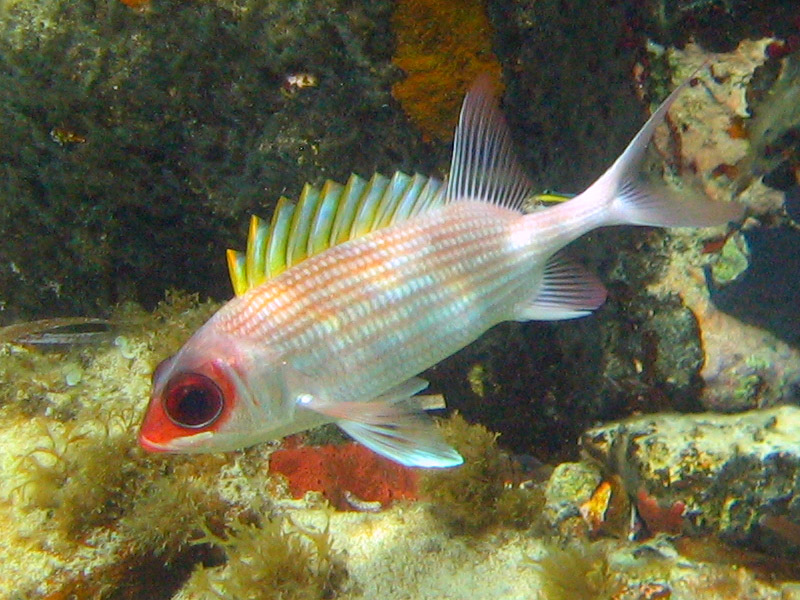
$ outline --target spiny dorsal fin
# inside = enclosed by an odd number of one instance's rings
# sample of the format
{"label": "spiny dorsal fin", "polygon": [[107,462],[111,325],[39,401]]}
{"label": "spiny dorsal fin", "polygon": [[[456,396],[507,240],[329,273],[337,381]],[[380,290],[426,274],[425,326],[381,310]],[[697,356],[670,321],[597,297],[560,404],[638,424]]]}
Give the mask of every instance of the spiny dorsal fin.
{"label": "spiny dorsal fin", "polygon": [[444,189],[441,181],[418,174],[411,176],[398,171],[390,179],[376,173],[368,182],[354,173],[344,186],[329,180],[321,188],[305,185],[297,204],[284,197],[280,198],[269,224],[255,216],[251,218],[246,251],[242,253],[232,250],[227,251],[228,267],[235,294],[240,295],[307,258],[346,241],[354,239],[444,204]]}

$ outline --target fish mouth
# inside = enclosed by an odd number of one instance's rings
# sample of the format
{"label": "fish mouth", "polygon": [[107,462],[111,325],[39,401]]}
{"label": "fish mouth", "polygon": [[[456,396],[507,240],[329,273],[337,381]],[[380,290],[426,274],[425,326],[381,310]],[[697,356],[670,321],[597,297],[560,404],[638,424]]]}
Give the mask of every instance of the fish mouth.
{"label": "fish mouth", "polygon": [[157,442],[147,437],[141,430],[138,437],[138,444],[146,451],[157,453],[194,453],[207,452],[203,448],[203,442],[214,436],[213,432],[207,431],[172,439],[165,443]]}
{"label": "fish mouth", "polygon": [[155,442],[146,437],[143,432],[140,431],[138,438],[138,442],[141,447],[145,450],[151,452],[156,452],[160,453],[169,452],[173,450],[167,445]]}

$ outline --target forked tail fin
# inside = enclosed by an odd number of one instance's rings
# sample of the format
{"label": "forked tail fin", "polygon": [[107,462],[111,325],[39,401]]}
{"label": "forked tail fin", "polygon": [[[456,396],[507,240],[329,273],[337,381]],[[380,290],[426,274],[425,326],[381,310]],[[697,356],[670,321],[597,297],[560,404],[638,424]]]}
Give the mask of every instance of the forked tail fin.
{"label": "forked tail fin", "polygon": [[679,192],[670,190],[666,185],[655,185],[643,182],[637,175],[645,150],[657,127],[663,120],[674,101],[692,80],[686,80],[671,93],[651,116],[611,167],[581,195],[596,201],[608,200],[610,205],[603,225],[630,224],[656,226],[693,226],[698,227],[718,225],[741,220],[744,214],[744,207],[740,204],[712,200],[701,194],[687,190]]}

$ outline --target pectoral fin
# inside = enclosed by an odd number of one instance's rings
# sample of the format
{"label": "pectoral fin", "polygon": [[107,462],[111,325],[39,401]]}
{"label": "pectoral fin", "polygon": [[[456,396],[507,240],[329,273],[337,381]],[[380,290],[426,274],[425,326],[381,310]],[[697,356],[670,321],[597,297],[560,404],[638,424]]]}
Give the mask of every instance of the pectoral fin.
{"label": "pectoral fin", "polygon": [[375,452],[406,466],[430,468],[440,468],[458,466],[464,461],[458,452],[446,443],[430,417],[426,415],[412,396],[426,387],[428,382],[417,378],[413,378],[390,390],[385,394],[369,402],[328,402],[308,396],[300,400],[304,407],[314,410],[336,420],[337,424],[352,437]]}

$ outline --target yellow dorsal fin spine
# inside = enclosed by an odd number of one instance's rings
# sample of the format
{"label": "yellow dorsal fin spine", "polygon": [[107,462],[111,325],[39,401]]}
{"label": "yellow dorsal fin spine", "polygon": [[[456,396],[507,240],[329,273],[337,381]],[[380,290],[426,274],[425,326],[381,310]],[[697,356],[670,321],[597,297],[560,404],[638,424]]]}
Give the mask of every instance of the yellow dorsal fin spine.
{"label": "yellow dorsal fin spine", "polygon": [[285,197],[280,197],[272,218],[269,233],[269,241],[267,245],[267,249],[268,255],[266,263],[268,270],[266,274],[268,279],[274,277],[285,270],[287,267],[287,247],[291,223],[295,208],[295,205]]}
{"label": "yellow dorsal fin spine", "polygon": [[396,202],[387,225],[407,219],[409,208],[412,207],[414,202],[420,201],[424,200],[422,193],[426,184],[429,179],[419,174],[415,174],[404,192],[398,202]]}
{"label": "yellow dorsal fin spine", "polygon": [[313,219],[308,241],[307,255],[311,256],[331,247],[331,233],[339,202],[342,194],[343,186],[328,179],[323,186]]}
{"label": "yellow dorsal fin spine", "polygon": [[342,199],[339,204],[331,234],[331,245],[337,245],[350,239],[350,234],[362,194],[367,185],[367,181],[352,173],[342,193]]}
{"label": "yellow dorsal fin spine", "polygon": [[398,199],[401,199],[409,188],[412,178],[405,174],[399,171],[394,174],[389,183],[376,207],[376,213],[373,221],[375,228],[381,228],[387,226],[391,220],[392,214],[398,203]]}
{"label": "yellow dorsal fin spine", "polygon": [[297,264],[308,256],[308,239],[312,224],[312,218],[316,208],[316,204],[320,196],[320,190],[306,183],[301,193],[300,198],[296,206],[290,227],[287,250],[287,265]]}
{"label": "yellow dorsal fin spine", "polygon": [[245,263],[245,268],[248,282],[253,286],[260,285],[266,278],[265,266],[266,262],[266,253],[268,225],[257,216],[251,216],[247,245]]}
{"label": "yellow dorsal fin spine", "polygon": [[235,295],[241,295],[248,289],[244,255],[232,249],[228,249],[226,253],[227,262],[230,276]]}
{"label": "yellow dorsal fin spine", "polygon": [[349,239],[354,239],[368,233],[371,229],[375,216],[378,204],[389,184],[389,180],[385,177],[376,173],[370,180],[360,200],[350,233]]}
{"label": "yellow dorsal fin spine", "polygon": [[368,182],[353,173],[344,186],[332,181],[326,181],[322,189],[306,184],[296,205],[283,196],[279,199],[269,225],[257,217],[251,217],[246,253],[227,250],[228,267],[235,294],[240,295],[304,260],[329,248],[444,205],[443,182],[417,174],[412,176],[397,171],[390,179],[376,173]]}

